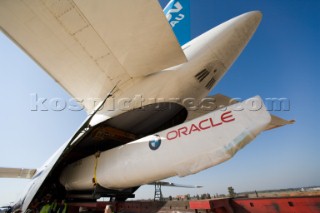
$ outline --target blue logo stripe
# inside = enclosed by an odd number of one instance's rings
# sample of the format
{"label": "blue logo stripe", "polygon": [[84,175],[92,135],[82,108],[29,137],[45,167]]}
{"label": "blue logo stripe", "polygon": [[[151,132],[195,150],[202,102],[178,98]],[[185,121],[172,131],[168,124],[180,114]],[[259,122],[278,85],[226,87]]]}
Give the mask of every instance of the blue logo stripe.
{"label": "blue logo stripe", "polygon": [[181,46],[190,41],[191,37],[190,26],[190,0],[171,0],[166,7],[165,6],[164,12]]}

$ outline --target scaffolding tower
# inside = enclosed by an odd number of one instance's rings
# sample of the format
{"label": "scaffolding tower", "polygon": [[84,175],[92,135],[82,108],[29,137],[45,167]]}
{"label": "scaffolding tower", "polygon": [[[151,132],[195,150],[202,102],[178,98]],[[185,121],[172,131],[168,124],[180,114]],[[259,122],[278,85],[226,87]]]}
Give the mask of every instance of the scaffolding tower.
{"label": "scaffolding tower", "polygon": [[161,182],[155,182],[155,190],[154,197],[154,201],[163,201],[163,197],[161,187]]}

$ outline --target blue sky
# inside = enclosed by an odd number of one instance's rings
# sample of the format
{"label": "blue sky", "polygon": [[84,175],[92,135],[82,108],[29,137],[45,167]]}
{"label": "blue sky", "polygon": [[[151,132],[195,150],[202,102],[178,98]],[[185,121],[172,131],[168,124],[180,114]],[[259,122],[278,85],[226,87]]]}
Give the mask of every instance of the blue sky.
{"label": "blue sky", "polygon": [[[229,0],[218,1],[212,0],[191,0],[191,32],[192,38],[233,17],[252,10],[260,10],[263,14],[263,19],[256,33],[244,51],[220,83],[210,94],[220,93],[233,97],[247,98],[258,94],[264,98],[288,98],[290,102],[290,111],[277,111],[271,112],[287,119],[296,119],[296,124],[265,132],[229,161],[194,175],[183,178],[171,178],[170,181],[187,184],[204,185],[203,189],[191,189],[163,188],[164,196],[180,194],[214,193],[227,193],[227,186],[233,186],[236,192],[251,190],[255,190],[320,185],[320,144],[319,140],[320,100],[319,96],[320,87],[319,81],[320,53],[320,1],[280,0],[247,1]],[[57,97],[67,100],[71,97],[24,53],[4,35],[0,33],[0,63],[1,67],[0,90],[1,97],[0,112],[1,119],[0,128],[1,132],[0,147],[0,167],[19,167],[36,168],[42,165],[48,157],[74,133],[86,116],[85,112],[63,111],[34,112],[30,110],[31,106],[31,95],[36,93],[41,97],[52,98]],[[0,205],[4,205],[14,201],[26,185],[27,180],[0,179]],[[150,186],[143,186],[137,192],[137,198],[152,198],[154,188]],[[168,1],[160,1],[163,7]]]}

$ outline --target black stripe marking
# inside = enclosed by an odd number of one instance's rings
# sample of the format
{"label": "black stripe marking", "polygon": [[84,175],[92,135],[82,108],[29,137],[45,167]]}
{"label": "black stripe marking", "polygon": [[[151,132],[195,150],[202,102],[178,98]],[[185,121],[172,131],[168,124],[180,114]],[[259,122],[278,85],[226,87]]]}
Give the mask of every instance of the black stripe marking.
{"label": "black stripe marking", "polygon": [[194,76],[199,80],[197,81],[201,82],[209,75],[209,71],[205,69],[201,71]]}
{"label": "black stripe marking", "polygon": [[216,81],[214,77],[212,77],[208,83],[207,83],[206,87],[209,91],[210,90]]}

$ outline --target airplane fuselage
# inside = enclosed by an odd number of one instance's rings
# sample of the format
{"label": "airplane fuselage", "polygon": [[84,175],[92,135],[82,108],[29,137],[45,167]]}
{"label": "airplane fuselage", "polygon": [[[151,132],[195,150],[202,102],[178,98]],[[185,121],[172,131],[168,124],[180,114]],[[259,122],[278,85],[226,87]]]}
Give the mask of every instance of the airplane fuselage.
{"label": "airplane fuselage", "polygon": [[[221,79],[242,51],[255,31],[261,19],[261,12],[249,12],[234,18],[214,28],[185,44],[182,48],[189,62],[187,62],[177,66],[169,68],[160,72],[143,77],[133,79],[115,93],[113,99],[107,102],[104,109],[93,119],[92,124],[95,125],[125,112],[155,103],[166,102],[176,103],[186,108],[190,107],[190,97],[196,103],[200,103],[203,98],[207,96],[212,89]],[[137,101],[137,96],[142,98]]]}
{"label": "airplane fuselage", "polygon": [[[176,104],[187,110],[194,103],[199,103],[212,89],[221,79],[239,55],[248,42],[255,31],[261,19],[261,12],[250,12],[232,19],[216,27],[187,43],[182,48],[188,60],[188,62],[164,70],[147,76],[132,79],[118,87],[112,98],[108,99],[104,109],[94,116],[89,127],[94,128],[105,122],[110,122],[113,124],[122,126],[117,120],[113,122],[113,119],[125,114],[134,112],[135,109],[139,113],[141,108],[152,105],[156,106],[160,103],[171,103]],[[111,180],[107,180],[106,187],[118,189],[146,184],[148,182],[170,177],[178,174],[182,176],[200,171],[214,164],[208,164],[198,167],[193,164],[193,168],[189,169],[188,165],[192,166],[187,159],[179,171],[169,168],[169,169],[149,171],[149,175],[147,179],[140,178],[133,175],[134,171],[130,169],[130,175],[125,178],[122,182],[117,181],[113,184]],[[55,153],[35,175],[27,192],[28,196],[24,196],[19,202],[23,205],[23,209],[26,209],[37,192],[44,182],[66,147],[72,145],[67,142]],[[134,143],[135,145],[127,146],[127,155],[133,154],[131,163],[120,162],[121,170],[117,169],[113,171],[121,172],[126,170],[126,165],[132,167],[140,162],[137,158],[137,154],[134,148],[149,142],[149,137],[141,143]],[[116,164],[110,163],[107,152],[104,156],[105,166],[101,166],[101,174],[108,171],[111,166]],[[139,116],[134,117],[136,124],[127,128],[126,131],[138,132],[135,127],[146,121]],[[173,129],[160,136],[164,137],[167,135],[169,141],[174,139],[178,141],[183,140],[183,137],[173,136]],[[60,180],[66,179],[65,174],[70,177],[70,172],[61,173]],[[69,187],[71,189],[88,189],[84,186]],[[146,133],[154,134],[158,126],[156,126]],[[143,98],[136,102],[132,101],[138,96]],[[146,119],[152,120],[153,118],[150,113]],[[150,125],[158,124],[157,118]],[[81,159],[93,158],[88,155]],[[151,167],[155,164],[142,164]],[[175,148],[179,148],[179,145],[171,145]],[[188,149],[192,150],[195,146],[190,146]],[[135,179],[130,181],[130,176]],[[78,172],[84,172],[81,168]],[[172,116],[177,113],[173,111]],[[168,120],[172,118],[170,114]],[[196,154],[193,159],[197,158]],[[66,169],[70,164],[65,166]],[[87,185],[91,183],[86,182]]]}

